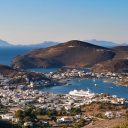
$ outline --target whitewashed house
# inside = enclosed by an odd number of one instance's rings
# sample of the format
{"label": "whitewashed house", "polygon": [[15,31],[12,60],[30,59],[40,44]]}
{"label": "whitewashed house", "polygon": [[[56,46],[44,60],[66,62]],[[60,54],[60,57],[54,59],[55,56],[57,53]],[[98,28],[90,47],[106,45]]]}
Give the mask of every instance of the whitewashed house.
{"label": "whitewashed house", "polygon": [[106,111],[105,116],[107,116],[107,118],[113,118],[114,116],[115,115],[111,112],[107,112]]}

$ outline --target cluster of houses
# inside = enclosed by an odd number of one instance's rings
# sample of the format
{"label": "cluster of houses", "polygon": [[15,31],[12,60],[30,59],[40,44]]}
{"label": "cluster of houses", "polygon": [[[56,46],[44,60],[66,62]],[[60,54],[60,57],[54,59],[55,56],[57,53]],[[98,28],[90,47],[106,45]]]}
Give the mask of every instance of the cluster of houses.
{"label": "cluster of houses", "polygon": [[110,72],[106,73],[96,73],[90,72],[92,71],[87,72],[83,70],[82,72],[82,70],[72,69],[67,69],[63,70],[63,72],[58,71],[56,72],[45,73],[45,76],[49,78],[56,79],[60,79],[75,78],[84,78],[88,77],[95,78],[104,78],[115,79],[119,80],[126,79],[128,78],[128,73],[121,73],[123,74],[119,73],[114,73]]}
{"label": "cluster of houses", "polygon": [[2,74],[0,74],[0,85],[5,85],[9,86],[11,81],[12,81],[13,78],[10,76],[5,76]]}
{"label": "cluster of houses", "polygon": [[120,117],[124,115],[122,112],[117,112],[115,115],[113,112],[109,111],[105,113],[105,116],[108,118]]}
{"label": "cluster of houses", "polygon": [[[27,74],[24,72],[18,72],[20,73],[16,76],[4,75],[0,73],[0,85],[3,86],[9,86],[11,89],[11,86],[15,85],[15,86],[18,85],[19,87],[20,84],[24,84],[25,86],[29,88],[40,87],[44,87],[48,85],[49,85],[53,86],[54,84],[54,82],[53,81],[46,78],[45,80],[44,77],[43,72],[42,75],[43,76],[42,80],[36,80],[36,79],[32,77],[33,78],[29,78]],[[24,79],[24,83],[20,82],[20,83],[15,82],[17,83],[14,82],[17,81],[19,79]],[[36,72],[35,73],[36,75]],[[12,84],[13,82],[13,85]]]}
{"label": "cluster of houses", "polygon": [[[94,97],[80,96],[76,96],[68,94],[57,94],[53,93],[45,92],[40,91],[31,89],[23,90],[19,88],[18,89],[14,89],[13,91],[9,89],[2,89],[1,87],[0,96],[0,102],[5,106],[9,108],[14,107],[20,107],[20,108],[28,106],[31,104],[33,104],[36,108],[40,108],[48,110],[55,110],[59,111],[63,108],[65,108],[66,111],[71,111],[72,108],[80,108],[80,107],[91,103],[98,102],[108,102],[114,104],[122,104],[126,102],[128,102],[123,98],[117,98],[114,94],[114,96],[110,98],[110,96],[104,97],[103,98],[102,94],[98,94],[99,96]],[[1,115],[2,119],[11,120],[15,120],[14,113],[11,114],[7,113],[8,114],[3,114]],[[66,122],[71,121],[69,122],[73,121],[72,118],[66,117],[62,117],[62,118],[57,120],[58,123]],[[77,115],[76,118],[83,118],[86,120],[90,119],[89,118],[88,116],[83,115]],[[108,118],[113,116],[112,112],[108,112],[105,114]],[[121,116],[121,113],[118,113],[116,114]]]}
{"label": "cluster of houses", "polygon": [[64,123],[73,122],[75,120],[77,122],[80,120],[78,119],[83,119],[87,121],[91,121],[92,117],[90,117],[86,115],[77,115],[73,118],[74,117],[68,117],[66,116],[59,119],[57,119],[57,123]]}
{"label": "cluster of houses", "polygon": [[45,87],[45,86],[50,84],[50,81],[42,80],[40,81],[30,81],[29,85],[27,85],[28,88],[41,87]]}
{"label": "cluster of houses", "polygon": [[[19,76],[18,74],[17,78],[24,78],[26,82],[26,84],[28,88],[41,87],[52,86],[61,85],[62,83],[66,83],[65,79],[66,80],[68,80],[74,78],[88,78],[86,77],[95,78],[101,78],[116,79],[122,81],[120,80],[127,79],[128,73],[121,73],[123,74],[118,73],[114,73],[110,72],[106,73],[96,73],[90,72],[92,71],[87,72],[83,70],[71,69],[64,69],[61,73],[59,69],[57,72],[44,73],[44,74],[42,73],[45,77],[51,79],[49,80],[42,80],[38,81],[34,79],[34,78],[30,80],[24,72],[19,72]],[[8,86],[12,85],[10,84],[13,80],[13,77],[9,76],[3,76],[1,73],[0,76],[0,85],[4,85]],[[59,81],[60,80],[62,81]]]}
{"label": "cluster of houses", "polygon": [[56,79],[62,79],[72,78],[76,77],[74,78],[78,77],[82,77],[87,76],[91,74],[91,72],[79,71],[81,70],[73,69],[67,69],[62,72],[58,72],[60,71],[47,73],[44,75],[49,78]]}
{"label": "cluster of houses", "polygon": [[[65,94],[59,94],[44,92],[32,89],[31,88],[40,86],[43,87],[50,84],[49,81],[45,80],[37,81],[29,81],[29,79],[25,76],[26,81],[28,86],[24,85],[19,85],[15,88],[13,90],[9,88],[10,86],[10,82],[14,79],[9,76],[4,76],[0,73],[0,84],[3,85],[7,85],[5,86],[0,88],[0,103],[5,106],[9,108],[14,107],[18,107],[23,108],[32,104],[37,108],[40,108],[48,110],[55,110],[59,111],[63,108],[67,111],[71,111],[73,107],[74,108],[80,108],[85,105],[97,102],[105,102],[115,104],[123,104],[128,102],[123,98],[119,98],[115,95],[111,96],[113,97],[108,96],[104,96],[101,94],[97,94],[94,98],[89,95],[85,97],[85,96]],[[54,81],[59,80],[75,78],[79,77],[82,78],[86,77],[101,78],[122,79],[123,77],[128,75],[128,74],[122,74],[107,72],[109,73],[95,73],[82,71],[74,69],[68,69],[63,72],[56,72],[44,73],[45,77],[49,78]],[[0,115],[2,119],[6,120],[10,120],[16,122],[19,120],[15,118],[14,113],[5,113],[7,114],[2,114]],[[109,118],[118,117],[119,117],[123,115],[123,113],[121,112],[114,113],[109,111],[104,114]],[[58,123],[71,122],[75,120],[71,117],[63,117],[57,120]],[[90,117],[86,115],[77,115],[75,116],[76,120],[81,118],[86,120],[89,121],[91,117]],[[25,126],[29,125],[32,126],[32,122],[25,122]],[[56,84],[52,84],[55,85],[56,87]]]}

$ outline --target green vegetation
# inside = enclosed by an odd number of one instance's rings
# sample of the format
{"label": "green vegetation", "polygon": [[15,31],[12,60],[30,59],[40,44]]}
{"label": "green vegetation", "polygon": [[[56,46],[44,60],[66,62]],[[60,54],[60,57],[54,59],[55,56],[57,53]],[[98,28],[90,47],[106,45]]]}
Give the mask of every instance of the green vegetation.
{"label": "green vegetation", "polygon": [[104,119],[107,119],[107,117],[103,114],[99,113],[94,116],[96,117]]}
{"label": "green vegetation", "polygon": [[29,121],[33,121],[37,118],[36,117],[34,109],[35,109],[32,105],[31,107],[24,110],[25,111],[19,110],[15,113],[15,117],[19,118],[21,121],[25,121],[25,122]]}
{"label": "green vegetation", "polygon": [[98,110],[116,110],[117,108],[118,107],[115,107],[119,105],[115,105],[110,103],[100,103],[100,106],[99,104]]}
{"label": "green vegetation", "polygon": [[76,124],[75,124],[74,128],[80,128],[84,126],[86,122],[84,119],[80,119],[78,123]]}
{"label": "green vegetation", "polygon": [[20,128],[22,127],[17,124],[12,124],[9,122],[0,120],[0,128]]}

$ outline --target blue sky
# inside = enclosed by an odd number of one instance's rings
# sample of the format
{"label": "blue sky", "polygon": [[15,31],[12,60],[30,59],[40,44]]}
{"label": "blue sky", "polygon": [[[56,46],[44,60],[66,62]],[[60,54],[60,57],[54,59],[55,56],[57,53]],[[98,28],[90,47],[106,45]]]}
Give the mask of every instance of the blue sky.
{"label": "blue sky", "polygon": [[93,39],[102,40],[112,41],[118,43],[128,43],[128,0],[0,0],[0,39],[5,40],[13,44],[29,44],[40,43],[44,41],[50,41],[63,42],[74,39],[83,40]]}

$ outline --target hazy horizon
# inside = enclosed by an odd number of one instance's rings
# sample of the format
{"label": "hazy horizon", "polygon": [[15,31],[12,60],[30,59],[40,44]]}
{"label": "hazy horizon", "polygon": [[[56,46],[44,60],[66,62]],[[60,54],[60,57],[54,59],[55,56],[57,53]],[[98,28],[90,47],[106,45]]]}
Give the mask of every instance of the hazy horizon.
{"label": "hazy horizon", "polygon": [[[103,46],[106,45],[107,42],[113,43],[113,47],[115,43],[116,46],[116,44],[119,45],[123,44],[121,45],[126,44],[128,44],[128,43],[119,43],[121,44],[111,41],[102,40],[93,39],[89,40],[87,39],[85,40],[79,40],[81,41],[90,43],[95,44],[97,42],[98,43],[106,42],[104,43],[106,44],[102,44]],[[45,43],[49,42],[48,43],[52,42],[50,43],[55,43],[56,46],[56,43],[64,43],[70,41],[72,40],[70,40],[63,42],[47,41],[46,41],[30,44],[32,43],[26,44],[21,43],[19,44],[13,44],[5,40],[0,39],[0,41],[4,41],[10,44],[15,46],[20,45],[36,45]],[[95,43],[93,42],[94,40],[97,41]],[[98,44],[97,43],[97,45],[98,45]],[[108,45],[109,47],[109,44]]]}
{"label": "hazy horizon", "polygon": [[8,42],[12,44],[36,44],[41,43],[45,41],[61,42],[65,42],[71,40],[89,40],[94,39],[107,41],[111,41],[119,44],[124,43],[128,43],[128,37],[127,39],[128,29],[128,16],[127,14],[128,10],[127,5],[128,7],[128,1],[124,0],[109,0],[105,1],[101,0],[48,0],[37,0],[39,1],[32,0],[27,0],[29,1],[24,0],[20,1],[14,0],[5,0],[7,1],[0,0],[0,39]]}

